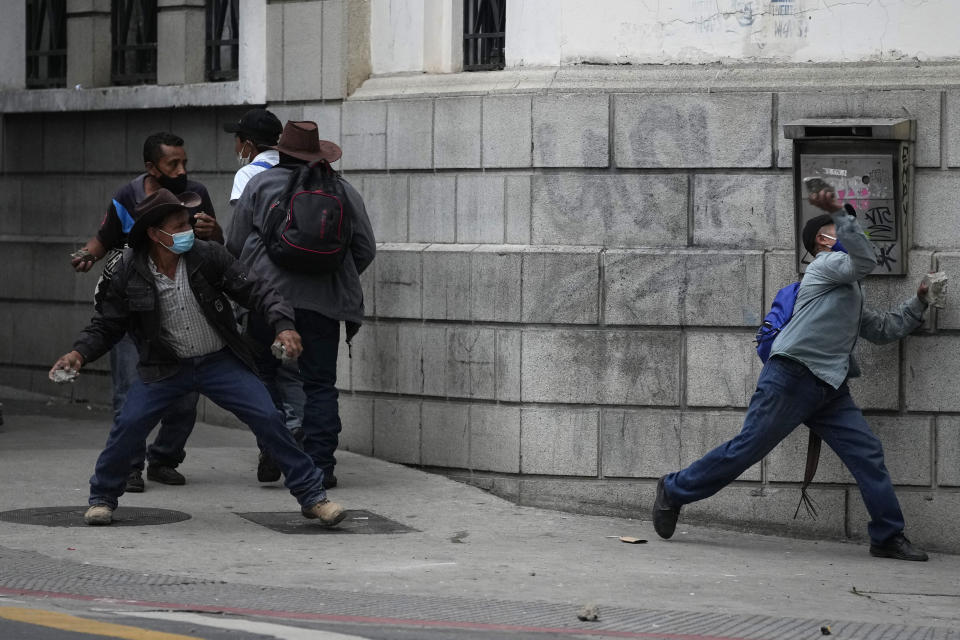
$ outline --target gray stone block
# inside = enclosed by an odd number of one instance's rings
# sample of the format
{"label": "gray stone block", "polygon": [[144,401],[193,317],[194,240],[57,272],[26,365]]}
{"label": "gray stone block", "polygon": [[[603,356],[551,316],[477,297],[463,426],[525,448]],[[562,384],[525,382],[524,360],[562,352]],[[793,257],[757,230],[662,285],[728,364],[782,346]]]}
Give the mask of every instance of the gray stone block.
{"label": "gray stone block", "polygon": [[[43,131],[44,114],[4,114],[3,119],[4,142],[3,153],[3,166],[6,174],[34,173],[43,171],[44,140]],[[143,166],[141,162],[133,166]]]}
{"label": "gray stone block", "polygon": [[662,252],[651,250],[609,251],[605,253],[605,279],[604,316],[608,324],[653,324],[707,326],[742,326],[755,328],[761,321],[763,254],[756,251],[724,252],[681,250]]}
{"label": "gray stone block", "polygon": [[284,42],[283,33],[284,9],[283,4],[270,3],[266,8],[266,18],[264,28],[266,49],[265,53],[266,61],[266,100],[271,101],[283,101],[284,61]]}
{"label": "gray stone block", "polygon": [[960,119],[956,116],[960,111],[960,90],[947,91],[946,113],[947,115],[947,131],[946,135],[947,143],[947,162],[949,167],[960,167]]}
{"label": "gray stone block", "polygon": [[398,393],[444,397],[446,393],[447,347],[446,336],[447,327],[429,324],[404,324],[399,327]]}
{"label": "gray stone block", "polygon": [[376,268],[375,263],[367,268],[360,276],[360,282],[363,294],[363,302],[366,316],[376,316],[377,312],[376,305]]}
{"label": "gray stone block", "polygon": [[395,399],[397,400],[377,398],[374,401],[374,420],[373,453],[378,458],[403,464],[420,464],[421,439],[420,400]]}
{"label": "gray stone block", "polygon": [[304,120],[304,104],[286,104],[279,102],[267,104],[267,107],[278,119],[284,125],[289,121],[300,121]]}
{"label": "gray stone block", "polygon": [[395,393],[398,389],[398,326],[394,324],[385,324],[377,322],[368,322],[352,341],[354,353],[351,376],[352,388],[356,391],[366,391]]}
{"label": "gray stone block", "polygon": [[597,515],[637,518],[639,514],[649,513],[653,498],[653,484],[649,487],[635,482],[596,480],[526,477],[521,477],[519,484],[517,501],[520,505]]}
{"label": "gray stone block", "polygon": [[[735,436],[741,430],[743,417],[741,413],[709,413],[670,411],[604,409],[602,420],[602,472],[604,477],[658,478],[663,475],[686,467],[714,448]],[[760,480],[759,463],[744,472],[739,480]]]}
{"label": "gray stone block", "polygon": [[421,464],[429,466],[460,468],[469,467],[470,441],[470,431],[469,404],[459,403],[423,401],[421,412],[421,435],[422,441]]}
{"label": "gray stone block", "polygon": [[[4,271],[4,277],[0,279],[0,298],[7,299],[29,300],[35,297],[40,298],[45,289],[43,280],[35,280],[34,265],[37,248],[34,244],[27,242],[4,241],[0,243],[6,264]],[[50,272],[59,271],[54,282],[65,280],[70,276],[68,259],[64,256],[57,264],[51,264],[49,268]],[[41,275],[49,277],[52,273],[46,273]]]}
{"label": "gray stone block", "polygon": [[468,326],[449,326],[447,332],[446,395],[450,397],[495,399],[497,390],[496,361],[496,333],[493,329]]}
{"label": "gray stone block", "polygon": [[341,394],[339,398],[339,409],[342,425],[338,448],[344,450],[364,455],[373,455],[373,398],[352,394]]}
{"label": "gray stone block", "polygon": [[319,96],[323,96],[322,85],[324,31],[322,17],[324,3],[285,3],[283,7],[283,99],[289,101],[314,99]]}
{"label": "gray stone block", "polygon": [[[911,299],[915,296],[918,285],[924,275],[932,270],[935,263],[933,251],[913,250],[906,253],[906,277],[869,277],[865,279],[863,286],[865,305],[869,308],[881,311],[895,309],[902,303]],[[928,312],[924,314],[924,322],[918,330],[920,332],[930,329],[933,325],[930,321],[931,314]]]}
{"label": "gray stone block", "polygon": [[89,305],[61,305],[44,302],[28,302],[4,303],[14,309],[11,337],[15,342],[11,348],[12,356],[8,364],[29,365],[41,368],[45,371],[61,356],[69,351],[74,340],[81,330],[88,325],[92,313]]}
{"label": "gray stone block", "polygon": [[[130,113],[126,119],[126,157],[125,164],[126,170],[135,173],[143,171],[144,164],[143,151],[144,142],[148,136],[160,132],[169,132],[183,137],[180,133],[172,129],[172,109],[146,109],[141,111]],[[185,140],[185,146],[189,155],[189,141]]]}
{"label": "gray stone block", "polygon": [[230,175],[232,184],[232,179],[238,168],[235,147],[235,134],[226,132],[222,129],[226,123],[237,123],[248,110],[242,107],[227,107],[216,110],[216,147],[215,151],[217,162],[217,170]]}
{"label": "gray stone block", "polygon": [[[25,268],[30,270],[30,277],[13,286],[21,295],[11,296],[39,300],[52,300],[64,302],[75,302],[77,280],[82,277],[73,271],[69,263],[69,254],[74,250],[76,245],[69,243],[44,243],[13,245],[22,249],[6,255],[6,259],[12,263],[14,259],[25,260]],[[91,303],[94,283],[88,281],[90,287],[83,292],[79,302]],[[13,267],[12,272],[5,273],[5,279],[13,277],[21,278],[27,274],[13,274],[20,269]],[[100,272],[100,268],[96,267],[91,271]],[[88,309],[92,316],[92,308]],[[24,289],[24,285],[30,288]]]}
{"label": "gray stone block", "polygon": [[505,181],[503,175],[462,175],[457,177],[456,190],[456,242],[503,243],[505,236]]}
{"label": "gray stone block", "polygon": [[955,393],[960,384],[960,360],[955,356],[960,345],[960,337],[952,335],[936,335],[934,336],[910,336],[905,341],[904,358],[906,409],[910,411],[955,412],[960,410],[960,394]]}
{"label": "gray stone block", "polygon": [[375,300],[377,314],[381,317],[418,318],[422,317],[422,252],[427,245],[415,244],[395,244],[385,243],[378,248],[377,257],[373,264],[376,271]]}
{"label": "gray stone block", "polygon": [[346,53],[347,25],[347,3],[342,1],[322,2],[322,18],[321,95],[325,100],[345,98],[347,93],[346,81],[347,57]]}
{"label": "gray stone block", "polygon": [[490,168],[531,167],[532,131],[532,106],[531,97],[527,95],[488,95],[483,97],[483,126],[482,145],[483,167]]}
{"label": "gray stone block", "polygon": [[953,487],[960,486],[960,417],[940,415],[936,417],[936,464],[937,472],[936,485],[941,486],[948,486]]}
{"label": "gray stone block", "polygon": [[950,171],[918,171],[916,175],[915,190],[915,204],[913,226],[913,243],[915,247],[934,249],[955,249],[960,247],[960,236],[956,233],[960,220],[960,213],[955,205],[956,195],[960,190],[960,172]]}
{"label": "gray stone block", "polygon": [[671,246],[687,246],[687,177],[680,175],[605,175],[543,174],[533,176],[532,193],[532,244],[546,244],[601,245],[607,247]]}
{"label": "gray stone block", "polygon": [[521,379],[522,331],[517,329],[496,330],[496,399],[506,401],[519,401],[521,397]]}
{"label": "gray stone block", "polygon": [[19,234],[21,230],[21,220],[23,211],[21,189],[21,178],[14,176],[0,176],[0,234]]}
{"label": "gray stone block", "polygon": [[804,118],[912,118],[917,120],[917,139],[915,155],[918,167],[940,167],[940,117],[941,92],[932,90],[916,90],[912,91],[872,91],[832,93],[824,92],[796,93],[781,93],[779,97],[777,122],[781,125],[778,130],[779,167],[792,167],[792,141],[784,139],[782,125],[791,121]]}
{"label": "gray stone block", "polygon": [[506,175],[506,182],[505,241],[510,244],[529,244],[531,240],[531,177],[527,175]]}
{"label": "gray stone block", "polygon": [[424,100],[394,100],[387,103],[387,169],[428,169],[433,167],[433,115],[434,104],[432,99]]}
{"label": "gray stone block", "polygon": [[[184,146],[187,153],[189,172],[216,172],[220,169],[218,138],[220,132],[225,133],[218,126],[217,113],[216,109],[178,109],[172,110],[171,121],[171,127],[185,142]],[[232,170],[236,170],[235,154]]]}
{"label": "gray stone block", "polygon": [[63,235],[63,211],[65,203],[64,180],[61,176],[40,177],[32,176],[22,178],[22,200],[23,214],[21,222],[21,231],[26,234],[47,236],[56,235]]}
{"label": "gray stone block", "polygon": [[[885,462],[895,485],[911,485],[930,486],[932,479],[931,448],[932,418],[925,416],[867,416],[866,419],[872,430],[881,441],[884,451]],[[809,430],[800,426],[766,458],[766,473],[768,481],[801,483],[804,475]],[[825,441],[821,450],[821,459],[814,482],[837,484],[855,484],[854,478]]]}
{"label": "gray stone block", "polygon": [[674,331],[578,330],[524,330],[522,340],[522,399],[527,402],[552,402],[602,404],[675,405],[679,404],[679,361],[682,335]]}
{"label": "gray stone block", "polygon": [[936,265],[934,269],[947,273],[950,279],[948,287],[948,296],[945,308],[936,310],[936,324],[939,329],[960,329],[960,306],[955,302],[960,294],[960,253],[937,253],[936,258]]}
{"label": "gray stone block", "polygon": [[440,98],[435,101],[435,130],[433,144],[434,167],[439,168],[479,168],[481,164],[481,98],[477,96],[470,97]]}
{"label": "gray stone block", "polygon": [[351,355],[352,347],[346,343],[345,339],[341,339],[338,344],[337,369],[337,374],[336,387],[342,391],[352,391],[352,359]]}
{"label": "gray stone block", "polygon": [[544,167],[604,167],[609,165],[609,96],[602,94],[555,94],[537,95],[533,97],[532,114],[533,166]]}
{"label": "gray stone block", "polygon": [[456,234],[455,230],[456,206],[456,177],[451,175],[411,175],[410,180],[409,240],[413,242],[455,242]]}
{"label": "gray stone block", "polygon": [[426,248],[422,254],[423,266],[423,305],[422,318],[427,319],[456,320],[471,320],[471,286],[472,273],[471,254],[478,245],[455,245],[433,245]]}
{"label": "gray stone block", "polygon": [[522,288],[523,321],[529,323],[597,324],[598,320],[600,273],[598,249],[583,247],[530,247],[523,255]]}
{"label": "gray stone block", "polygon": [[367,175],[363,178],[361,191],[366,209],[378,241],[383,242],[406,242],[408,221],[408,177],[404,175]]}
{"label": "gray stone block", "polygon": [[693,93],[671,93],[667,94],[622,94],[614,96],[615,124],[615,160],[618,167],[660,168],[732,167],[770,167],[772,158],[770,126],[772,111],[772,95],[768,93],[723,93],[715,94]]}
{"label": "gray stone block", "polygon": [[471,255],[470,318],[475,321],[508,322],[520,322],[522,317],[522,300],[521,293],[523,248],[511,245],[479,245]]}
{"label": "gray stone block", "polygon": [[792,177],[788,175],[749,175],[710,174],[696,176],[694,184],[694,245],[712,247],[768,249],[791,249],[794,243],[794,211],[792,187]]}
{"label": "gray stone block", "polygon": [[469,469],[474,470],[508,473],[520,473],[521,410],[519,406],[472,404],[470,408],[470,452]]}
{"label": "gray stone block", "polygon": [[387,103],[379,101],[344,101],[342,108],[342,147],[345,152],[341,162],[345,170],[386,169],[386,145]]}
{"label": "gray stone block", "polygon": [[43,145],[43,169],[46,173],[67,172],[79,172],[84,171],[82,150],[84,145],[83,114],[77,113],[49,113],[44,116],[44,136],[31,143]]}
{"label": "gray stone block", "polygon": [[[305,104],[303,107],[303,119],[315,122],[318,128],[318,134],[321,140],[328,140],[340,145],[342,140],[341,133],[341,103],[322,103],[320,104]],[[344,149],[344,154],[348,151]]]}
{"label": "gray stone block", "polygon": [[796,254],[792,251],[767,252],[764,257],[764,294],[762,312],[765,315],[772,305],[773,300],[777,292],[783,287],[799,280],[796,265]]}
{"label": "gray stone block", "polygon": [[524,407],[521,412],[520,455],[520,471],[524,474],[541,474],[598,477],[598,445],[600,412],[597,408],[575,409],[552,407]]}
{"label": "gray stone block", "polygon": [[859,406],[865,409],[886,410],[899,410],[899,387],[900,371],[899,346],[897,342],[884,345],[877,345],[859,339],[854,354],[862,372],[861,377],[850,379],[849,386],[853,397]]}
{"label": "gray stone block", "polygon": [[126,164],[124,154],[116,151],[125,148],[126,122],[126,113],[122,112],[108,111],[106,112],[89,112],[84,115],[84,141],[82,147],[84,171],[89,172],[130,172],[142,167],[142,160],[135,165],[131,166]]}
{"label": "gray stone block", "polygon": [[746,407],[755,389],[762,364],[756,352],[753,333],[741,333],[687,332],[686,337],[686,348],[687,404],[691,406],[722,407]]}

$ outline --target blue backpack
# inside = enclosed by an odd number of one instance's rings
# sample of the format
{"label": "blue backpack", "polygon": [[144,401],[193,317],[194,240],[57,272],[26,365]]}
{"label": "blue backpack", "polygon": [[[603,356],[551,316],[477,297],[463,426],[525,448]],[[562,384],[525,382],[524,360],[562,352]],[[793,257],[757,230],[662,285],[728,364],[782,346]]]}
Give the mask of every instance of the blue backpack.
{"label": "blue backpack", "polygon": [[762,362],[766,363],[770,355],[773,342],[792,317],[800,283],[795,282],[780,289],[775,296],[770,310],[765,317],[755,336],[756,350]]}

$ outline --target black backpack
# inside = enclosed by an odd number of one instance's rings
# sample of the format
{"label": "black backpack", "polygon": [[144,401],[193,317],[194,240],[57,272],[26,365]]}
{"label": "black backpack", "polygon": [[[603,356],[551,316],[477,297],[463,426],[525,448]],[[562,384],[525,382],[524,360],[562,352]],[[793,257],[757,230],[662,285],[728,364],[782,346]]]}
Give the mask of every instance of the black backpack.
{"label": "black backpack", "polygon": [[275,264],[288,270],[313,274],[329,274],[338,271],[344,260],[352,237],[352,212],[343,183],[338,173],[324,160],[295,167],[282,194],[270,207],[266,215],[261,234],[268,255]]}

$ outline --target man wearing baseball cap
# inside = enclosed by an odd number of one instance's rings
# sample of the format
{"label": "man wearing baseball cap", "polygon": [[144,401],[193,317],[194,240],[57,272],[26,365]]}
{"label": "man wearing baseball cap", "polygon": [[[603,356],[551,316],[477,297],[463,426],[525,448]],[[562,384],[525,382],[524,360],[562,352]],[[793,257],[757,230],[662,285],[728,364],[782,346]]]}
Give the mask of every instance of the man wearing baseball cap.
{"label": "man wearing baseball cap", "polygon": [[234,414],[254,432],[259,443],[273,455],[285,476],[285,484],[298,501],[304,516],[333,526],[345,517],[342,507],[326,499],[322,474],[296,444],[266,388],[255,373],[254,356],[240,334],[227,296],[264,317],[288,355],[295,357],[302,351],[301,336],[295,331],[293,310],[275,289],[243,268],[219,243],[195,240],[188,210],[200,204],[200,197],[191,191],[175,195],[163,187],[139,203],[127,247],[105,293],[100,309],[75,342],[74,349],[57,360],[49,373],[53,380],[60,370],[75,372],[104,354],[129,331],[139,351],[139,373],[115,422],[90,480],[89,508],[84,519],[90,525],[110,525],[119,498],[124,492],[132,453],[168,407],[185,394],[199,392]]}
{"label": "man wearing baseball cap", "polygon": [[259,107],[246,112],[238,122],[224,124],[224,132],[235,133],[235,150],[240,168],[235,175],[230,197],[231,206],[238,200],[246,185],[253,176],[274,166],[279,162],[279,152],[272,148],[277,144],[283,127],[278,118],[270,111]]}
{"label": "man wearing baseball cap", "polygon": [[815,258],[808,266],[798,290],[793,316],[776,338],[751,398],[741,433],[682,470],[663,476],[658,482],[652,516],[654,527],[660,538],[672,537],[682,506],[712,496],[768,454],[802,422],[833,449],[855,478],[870,518],[868,529],[871,556],[924,562],[928,557],[904,536],[904,520],[883,455],[881,442],[872,431],[849,393],[847,379],[861,375],[852,352],[859,336],[875,343],[894,342],[921,326],[927,287],[921,283],[916,295],[893,311],[881,312],[866,308],[860,281],[876,267],[876,251],[856,220],[841,207],[833,191],[823,190],[810,196],[810,203],[828,212],[807,222],[801,234],[804,247]]}

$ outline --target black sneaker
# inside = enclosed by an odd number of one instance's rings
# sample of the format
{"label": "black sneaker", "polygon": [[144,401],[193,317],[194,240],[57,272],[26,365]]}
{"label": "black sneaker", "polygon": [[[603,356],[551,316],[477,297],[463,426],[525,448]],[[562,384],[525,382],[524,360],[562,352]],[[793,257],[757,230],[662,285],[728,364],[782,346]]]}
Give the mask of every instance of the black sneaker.
{"label": "black sneaker", "polygon": [[654,527],[657,534],[662,538],[669,539],[674,533],[680,511],[680,507],[676,507],[671,504],[666,494],[664,484],[664,477],[661,477],[658,482],[656,490],[656,496],[652,512],[652,518]]}
{"label": "black sneaker", "polygon": [[257,470],[257,478],[259,482],[273,482],[279,480],[281,476],[281,471],[272,455],[262,450],[259,455],[259,460]]}
{"label": "black sneaker", "polygon": [[147,477],[149,480],[169,485],[184,485],[186,482],[186,478],[172,467],[161,465],[150,464],[147,469]]}
{"label": "black sneaker", "polygon": [[928,555],[921,550],[914,547],[910,541],[901,533],[893,536],[880,545],[870,544],[870,556],[910,561],[928,561]]}
{"label": "black sneaker", "polygon": [[127,493],[141,493],[145,491],[145,483],[142,476],[142,472],[140,470],[136,470],[130,472],[126,482],[125,491]]}

